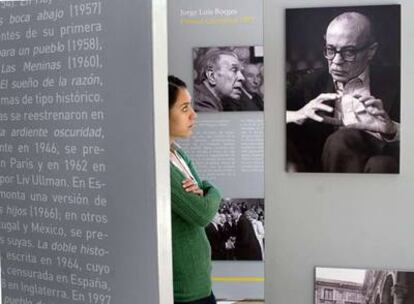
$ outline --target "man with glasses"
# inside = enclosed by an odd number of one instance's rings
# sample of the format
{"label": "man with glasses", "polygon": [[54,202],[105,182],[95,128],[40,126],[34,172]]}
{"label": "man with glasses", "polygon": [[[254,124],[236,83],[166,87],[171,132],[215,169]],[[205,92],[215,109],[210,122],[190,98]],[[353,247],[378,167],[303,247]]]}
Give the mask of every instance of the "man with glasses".
{"label": "man with glasses", "polygon": [[[400,82],[399,73],[390,69],[376,67],[370,64],[378,49],[378,44],[374,38],[372,24],[366,16],[355,12],[346,12],[334,18],[326,29],[324,56],[327,60],[328,70],[312,73],[288,94],[288,108],[293,107],[294,111],[287,111],[288,126],[288,147],[294,147],[296,154],[303,158],[304,163],[314,161],[314,168],[301,167],[300,161],[292,166],[299,171],[396,173],[399,169],[399,94]],[[308,145],[305,152],[314,153],[314,158],[304,155],[300,145]]]}

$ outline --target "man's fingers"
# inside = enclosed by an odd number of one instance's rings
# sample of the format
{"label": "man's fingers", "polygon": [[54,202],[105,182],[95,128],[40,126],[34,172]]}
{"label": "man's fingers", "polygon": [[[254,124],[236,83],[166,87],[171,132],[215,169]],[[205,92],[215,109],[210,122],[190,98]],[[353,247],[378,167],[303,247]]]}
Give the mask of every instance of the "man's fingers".
{"label": "man's fingers", "polygon": [[367,112],[367,109],[364,107],[362,107],[358,109],[354,112],[357,114],[361,114]]}
{"label": "man's fingers", "polygon": [[363,103],[368,100],[373,99],[375,99],[375,97],[371,96],[362,96],[358,94],[356,94],[352,96],[357,99],[361,102]]}
{"label": "man's fingers", "polygon": [[318,104],[317,103],[314,107],[315,109],[324,111],[328,112],[332,112],[333,111],[333,107],[326,105],[322,103]]}
{"label": "man's fingers", "polygon": [[315,113],[311,113],[308,117],[311,119],[312,119],[319,122],[323,122],[323,117],[320,116]]}
{"label": "man's fingers", "polygon": [[368,99],[370,100],[362,101],[366,107],[371,106],[373,106],[381,109],[383,108],[383,104],[381,100],[379,99]]}
{"label": "man's fingers", "polygon": [[372,114],[371,112],[370,114],[380,121],[383,122],[385,122],[389,120],[389,117],[387,113],[385,113],[387,112],[383,110],[379,110],[375,109],[377,110],[373,110]]}
{"label": "man's fingers", "polygon": [[[358,99],[365,107],[372,106],[382,109],[383,109],[383,104],[381,99],[378,99],[372,96],[365,96]],[[355,94],[354,97],[356,96]]]}
{"label": "man's fingers", "polygon": [[334,100],[339,98],[340,96],[339,94],[333,93],[322,93],[324,94],[320,94],[316,99],[317,100],[320,102],[326,101],[329,100]]}
{"label": "man's fingers", "polygon": [[379,109],[375,107],[374,107],[371,106],[366,108],[368,113],[375,116],[380,115],[384,115],[386,112],[383,110]]}

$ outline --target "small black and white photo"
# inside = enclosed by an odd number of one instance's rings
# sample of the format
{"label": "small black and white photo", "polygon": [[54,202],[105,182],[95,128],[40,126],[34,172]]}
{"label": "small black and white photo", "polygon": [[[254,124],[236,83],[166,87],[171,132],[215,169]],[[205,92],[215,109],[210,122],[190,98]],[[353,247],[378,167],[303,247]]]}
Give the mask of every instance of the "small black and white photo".
{"label": "small black and white photo", "polygon": [[400,5],[376,5],[369,6],[329,7],[286,9],[286,16],[286,133],[286,171],[291,172],[373,173],[400,173],[400,94],[401,28]]}
{"label": "small black and white photo", "polygon": [[414,272],[397,270],[379,269],[362,269],[344,268],[316,267],[315,271],[314,292],[315,297],[314,304],[321,304],[332,303],[339,304],[414,304]]}
{"label": "small black and white photo", "polygon": [[241,198],[233,199],[226,198],[222,200],[219,210],[212,221],[205,228],[206,233],[210,243],[212,256],[212,260],[264,260],[264,242],[265,238],[264,219],[264,199],[254,199],[250,198],[246,199]]}
{"label": "small black and white photo", "polygon": [[193,48],[194,95],[193,95],[195,112],[249,111],[263,111],[264,105],[263,50],[262,46],[228,46],[224,47],[201,47]]}

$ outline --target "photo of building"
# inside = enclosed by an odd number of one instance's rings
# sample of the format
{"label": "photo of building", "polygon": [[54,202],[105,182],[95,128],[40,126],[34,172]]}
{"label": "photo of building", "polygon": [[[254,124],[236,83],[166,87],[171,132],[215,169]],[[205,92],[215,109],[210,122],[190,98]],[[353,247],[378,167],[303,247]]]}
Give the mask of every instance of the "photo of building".
{"label": "photo of building", "polygon": [[353,269],[325,268],[317,267],[315,279],[315,304],[414,304],[414,272],[399,271],[393,270],[371,270]]}
{"label": "photo of building", "polygon": [[362,293],[362,284],[357,283],[338,280],[318,279],[315,283],[315,304],[360,304],[364,303],[364,297]]}
{"label": "photo of building", "polygon": [[414,303],[414,272],[395,271],[375,270],[367,270],[365,278],[363,288],[366,304],[410,304]]}

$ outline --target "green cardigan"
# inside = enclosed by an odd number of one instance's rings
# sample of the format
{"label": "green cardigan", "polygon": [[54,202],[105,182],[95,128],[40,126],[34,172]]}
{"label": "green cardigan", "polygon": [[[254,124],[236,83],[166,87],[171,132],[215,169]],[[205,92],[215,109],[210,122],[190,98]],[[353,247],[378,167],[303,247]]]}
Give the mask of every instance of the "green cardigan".
{"label": "green cardigan", "polygon": [[204,298],[209,296],[211,292],[211,249],[204,229],[214,217],[218,210],[221,199],[220,193],[213,185],[206,181],[201,181],[189,158],[182,149],[176,147],[176,150],[187,164],[199,186],[204,191],[204,196],[200,196],[193,193],[187,193],[183,188],[181,183],[185,178],[181,171],[170,162],[171,190],[172,224],[173,268],[174,301],[187,302]]}

